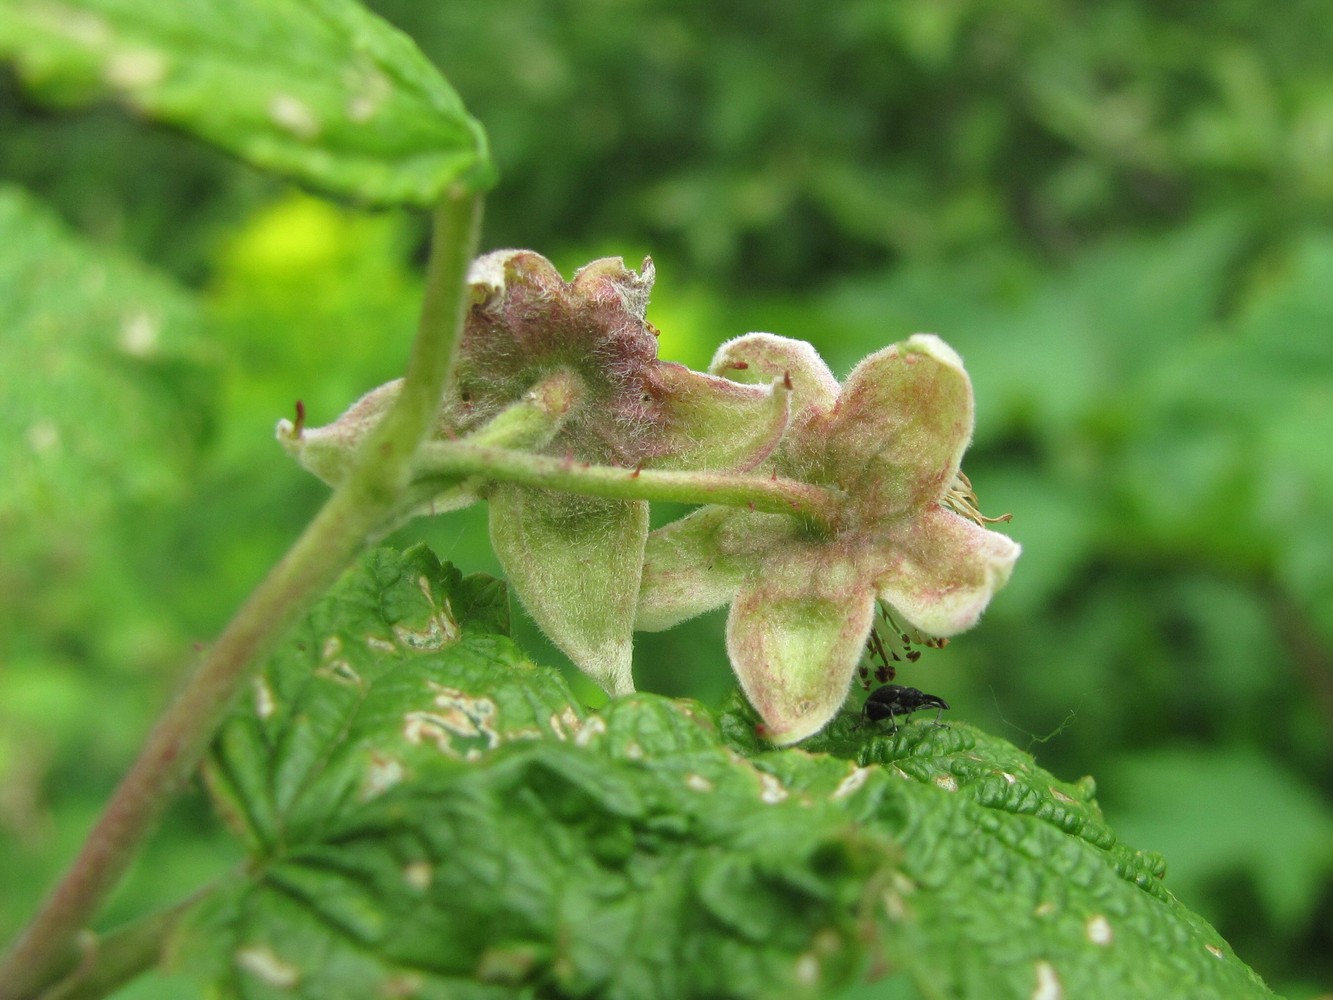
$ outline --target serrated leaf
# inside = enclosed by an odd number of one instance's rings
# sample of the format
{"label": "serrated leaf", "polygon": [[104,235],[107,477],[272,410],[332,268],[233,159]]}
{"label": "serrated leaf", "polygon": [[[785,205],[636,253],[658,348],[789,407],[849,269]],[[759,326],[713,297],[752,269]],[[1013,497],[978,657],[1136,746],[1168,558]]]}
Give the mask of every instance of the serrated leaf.
{"label": "serrated leaf", "polygon": [[[467,584],[419,548],[403,556],[377,552],[316,611],[265,674],[273,702],[266,711],[243,705],[217,749],[212,775],[225,807],[245,820],[258,863],[209,901],[185,942],[207,952],[212,986],[222,996],[257,998],[598,996],[640,998],[827,996],[860,977],[903,971],[924,995],[993,1000],[1047,995],[1235,998],[1271,996],[1206,923],[1183,908],[1162,884],[1162,861],[1119,843],[1094,802],[1092,781],[1061,782],[1037,768],[1029,756],[968,726],[912,722],[889,734],[844,714],[805,749],[771,750],[754,738],[755,715],[740,699],[719,716],[693,703],[640,694],[614,699],[597,715],[580,713],[556,674],[526,665],[502,637],[461,617],[456,637],[432,652],[414,653],[387,639],[402,628],[426,634],[442,609],[463,605]],[[330,641],[365,688],[353,698],[327,672],[339,669],[319,653]],[[407,719],[420,711],[450,720],[414,745]],[[393,782],[365,782],[377,759],[397,761]],[[483,719],[498,739],[468,745]]]}
{"label": "serrated leaf", "polygon": [[[908,971],[925,996],[984,998],[1051,996],[1239,998],[1272,996],[1258,977],[1241,962],[1208,923],[1181,905],[1164,885],[1165,863],[1160,856],[1138,851],[1118,840],[1096,805],[1092,779],[1063,783],[1036,766],[1029,755],[972,727],[955,723],[943,728],[923,719],[888,735],[846,713],[806,748],[851,758],[834,787],[832,774],[819,786],[804,786],[805,795],[823,789],[845,800],[851,815],[894,838],[902,851],[901,874],[885,892],[885,949],[893,964]],[[730,733],[746,733],[752,711],[737,699],[721,726]],[[782,761],[774,771],[789,786],[790,752],[757,757],[756,766]]]}
{"label": "serrated leaf", "polygon": [[15,0],[0,7],[0,56],[15,59],[22,77],[41,94],[66,104],[112,95],[138,112],[181,128],[261,168],[287,175],[321,190],[376,205],[433,206],[448,187],[482,190],[494,181],[483,129],[467,115],[459,98],[411,40],[352,0],[243,0],[222,4],[201,0],[148,4],[125,0]]}
{"label": "serrated leaf", "polygon": [[492,749],[508,738],[529,739],[576,724],[579,717],[559,676],[535,669],[507,639],[508,599],[504,585],[488,577],[466,577],[437,561],[423,545],[401,554],[381,549],[371,553],[307,617],[255,681],[247,699],[222,730],[206,773],[217,802],[256,852],[269,855],[294,842],[316,838],[343,805],[364,802],[427,768],[446,766]]}
{"label": "serrated leaf", "polygon": [[197,334],[200,319],[196,304],[184,291],[125,257],[85,243],[18,188],[0,189],[0,333],[0,429],[0,523],[37,519],[67,527],[76,520],[84,529],[115,502],[155,500],[179,490],[209,429],[216,385],[213,361]]}

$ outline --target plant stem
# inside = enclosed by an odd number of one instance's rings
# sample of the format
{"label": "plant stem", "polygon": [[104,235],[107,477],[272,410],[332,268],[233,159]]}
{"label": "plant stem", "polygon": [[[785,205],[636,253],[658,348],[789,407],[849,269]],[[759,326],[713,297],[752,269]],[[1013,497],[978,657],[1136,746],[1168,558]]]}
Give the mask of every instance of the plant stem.
{"label": "plant stem", "polygon": [[160,717],[68,870],[0,963],[0,1000],[22,1000],[65,971],[75,961],[75,935],[93,918],[108,892],[117,884],[173,796],[197,766],[233,701],[283,634],[339,576],[407,488],[412,454],[431,427],[456,350],[466,297],[466,271],[477,241],[481,196],[462,194],[447,198],[435,211],[432,248],[423,307],[402,393],[358,453],[353,469],[305,531],[237,612],[173,702]]}
{"label": "plant stem", "polygon": [[426,442],[417,453],[417,482],[426,477],[472,475],[491,481],[502,481],[608,498],[742,506],[757,510],[805,517],[829,528],[836,523],[844,495],[838,490],[795,480],[762,475],[653,470],[633,470],[616,467],[585,465],[574,460],[535,455],[522,451],[457,442]]}
{"label": "plant stem", "polygon": [[171,943],[174,931],[188,913],[214,890],[210,886],[166,910],[139,919],[99,936],[83,932],[90,940],[85,955],[73,973],[41,991],[40,1000],[93,1000],[104,997],[161,962]]}

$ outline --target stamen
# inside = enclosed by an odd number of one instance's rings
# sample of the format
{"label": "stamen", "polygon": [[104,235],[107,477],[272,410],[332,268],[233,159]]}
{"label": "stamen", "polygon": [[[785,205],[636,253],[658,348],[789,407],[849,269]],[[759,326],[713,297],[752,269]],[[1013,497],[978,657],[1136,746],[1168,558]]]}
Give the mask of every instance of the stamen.
{"label": "stamen", "polygon": [[942,648],[948,644],[948,639],[929,635],[916,629],[907,629],[898,623],[889,604],[879,599],[877,603],[878,622],[871,629],[858,671],[858,677],[863,687],[868,690],[871,673],[879,684],[884,684],[893,680],[896,675],[894,664],[905,661],[914,663],[921,657],[921,650],[911,647]]}
{"label": "stamen", "polygon": [[967,476],[960,468],[953,483],[940,502],[943,506],[983,527],[988,524],[1008,522],[1012,519],[1012,513],[1007,513],[998,517],[989,517],[982,514],[979,509],[979,501]]}

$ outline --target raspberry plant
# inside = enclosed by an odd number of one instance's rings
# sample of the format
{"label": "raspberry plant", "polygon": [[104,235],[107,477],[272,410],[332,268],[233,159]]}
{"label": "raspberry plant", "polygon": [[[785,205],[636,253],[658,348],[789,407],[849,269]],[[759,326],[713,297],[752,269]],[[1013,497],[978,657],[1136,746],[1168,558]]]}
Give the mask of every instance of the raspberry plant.
{"label": "raspberry plant", "polygon": [[[127,0],[16,0],[0,11],[0,46],[36,93],[66,103],[107,95],[263,168],[363,204],[431,210],[434,232],[419,325],[403,378],[371,391],[328,427],[307,428],[303,412],[277,425],[280,445],[333,488],[327,504],[219,635],[150,734],[77,858],[9,950],[0,969],[0,997],[99,997],[157,963],[187,971],[209,995],[245,997],[662,997],[884,995],[1265,997],[1267,989],[1212,930],[1164,888],[1162,860],[1122,844],[1101,818],[1091,778],[1061,783],[1016,749],[966,724],[910,724],[886,734],[843,706],[865,652],[934,645],[971,627],[1014,568],[1020,549],[982,515],[961,464],[974,424],[972,388],[960,357],[939,337],[919,333],[870,355],[840,384],[808,343],[753,333],[723,343],[707,373],[660,360],[646,310],[654,271],[604,258],[567,279],[530,250],[475,255],[483,194],[496,180],[482,129],[411,42],[349,0],[150,4]],[[170,799],[200,766],[219,813],[249,860],[226,882],[182,889],[181,905],[93,935],[88,929]],[[425,550],[367,549],[399,523],[486,502],[492,541],[514,593],[555,643],[613,697],[601,712],[586,711],[556,671],[531,663],[509,638],[506,584],[460,573]],[[633,692],[633,637],[728,604],[727,650],[744,695],[716,708]],[[50,257],[75,276],[90,259],[33,204],[6,193],[0,225],[42,236],[17,245],[0,288],[16,299]],[[62,328],[55,296],[13,319],[13,335],[40,342]],[[74,310],[92,320],[117,312],[124,289],[90,283]],[[650,532],[648,508],[656,500],[697,505],[689,516]],[[76,441],[78,432],[51,422],[46,438]]]}

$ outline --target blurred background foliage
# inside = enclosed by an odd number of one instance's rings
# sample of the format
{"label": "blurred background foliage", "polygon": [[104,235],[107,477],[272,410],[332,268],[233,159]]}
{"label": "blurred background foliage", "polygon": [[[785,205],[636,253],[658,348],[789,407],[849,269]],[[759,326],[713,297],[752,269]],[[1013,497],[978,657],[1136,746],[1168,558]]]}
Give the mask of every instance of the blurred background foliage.
{"label": "blurred background foliage", "polygon": [[[978,432],[966,466],[990,515],[1010,511],[1025,556],[978,630],[901,672],[899,680],[949,698],[955,713],[1012,739],[1061,776],[1095,775],[1109,818],[1127,841],[1167,854],[1169,887],[1212,921],[1277,991],[1302,999],[1333,989],[1333,182],[1333,23],[1322,0],[1294,0],[1272,11],[1238,0],[1206,4],[1045,0],[651,3],[646,0],[429,4],[381,0],[372,5],[419,40],[490,131],[503,179],[489,202],[484,246],[531,245],[569,270],[598,255],[655,256],[660,278],[651,312],[666,357],[703,367],[720,341],[757,328],[812,340],[841,375],[863,354],[921,329],[939,332],[965,355],[978,395]],[[291,465],[272,441],[272,424],[302,398],[316,424],[401,368],[418,301],[424,223],[316,200],[111,108],[56,114],[31,103],[0,74],[0,431],[0,857],[0,937],[12,932],[77,843],[196,644],[206,642],[318,506],[325,489]],[[200,796],[186,796],[108,914],[108,922],[168,901],[233,860]],[[716,701],[730,686],[719,614],[640,642],[636,671],[642,688]],[[394,541],[423,538],[466,570],[495,569],[481,508],[402,530]],[[519,636],[536,660],[560,658],[520,616]],[[174,996],[162,976],[127,989],[125,997]]]}

